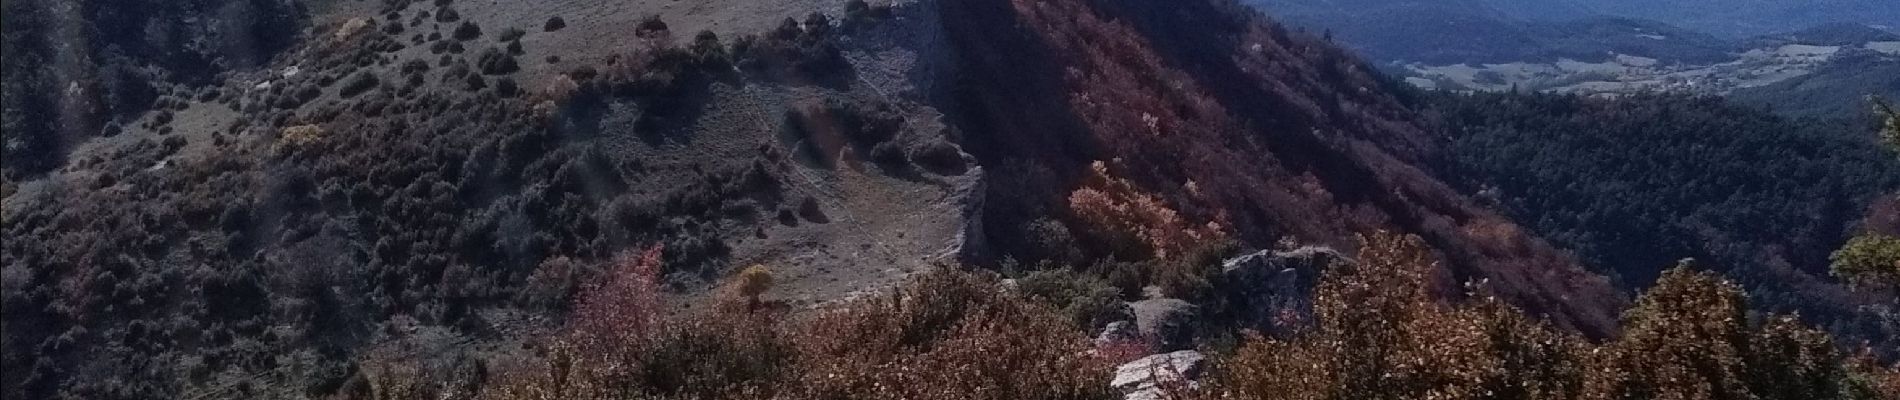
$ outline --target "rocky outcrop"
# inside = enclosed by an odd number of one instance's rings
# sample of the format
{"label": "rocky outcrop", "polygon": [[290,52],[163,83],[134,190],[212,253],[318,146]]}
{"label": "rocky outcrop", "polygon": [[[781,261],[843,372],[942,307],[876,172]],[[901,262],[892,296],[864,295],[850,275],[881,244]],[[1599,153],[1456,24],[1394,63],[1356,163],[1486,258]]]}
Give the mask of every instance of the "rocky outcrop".
{"label": "rocky outcrop", "polygon": [[1199,315],[1198,307],[1184,300],[1167,298],[1145,300],[1129,303],[1129,307],[1133,313],[1137,330],[1144,337],[1151,338],[1159,351],[1183,350],[1193,348],[1196,335],[1196,321]]}
{"label": "rocky outcrop", "polygon": [[1197,351],[1183,350],[1167,353],[1152,355],[1118,366],[1110,385],[1124,393],[1125,400],[1153,400],[1170,398],[1169,391],[1192,388],[1202,372],[1207,357]]}
{"label": "rocky outcrop", "polygon": [[1308,246],[1286,251],[1264,250],[1231,258],[1223,262],[1223,291],[1244,324],[1266,332],[1283,332],[1292,325],[1308,321],[1312,311],[1310,292],[1323,272],[1335,262],[1351,262],[1332,248],[1318,246]]}
{"label": "rocky outcrop", "polygon": [[1098,347],[1112,346],[1118,343],[1127,343],[1141,341],[1142,337],[1138,329],[1132,322],[1126,321],[1117,321],[1106,324],[1094,339],[1094,343]]}

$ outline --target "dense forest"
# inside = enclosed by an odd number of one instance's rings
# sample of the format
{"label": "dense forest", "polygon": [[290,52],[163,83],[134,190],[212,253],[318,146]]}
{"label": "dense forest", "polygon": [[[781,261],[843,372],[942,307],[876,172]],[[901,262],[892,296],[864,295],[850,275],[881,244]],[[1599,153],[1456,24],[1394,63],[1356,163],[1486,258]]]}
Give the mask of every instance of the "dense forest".
{"label": "dense forest", "polygon": [[1572,250],[1588,264],[1622,281],[1621,287],[1647,287],[1661,269],[1687,257],[1712,266],[1745,285],[1762,306],[1832,323],[1832,330],[1849,337],[1891,344],[1900,328],[1892,293],[1850,291],[1828,278],[1830,255],[1852,234],[1875,200],[1900,186],[1900,162],[1875,140],[1875,126],[1864,119],[1847,122],[1787,119],[1712,97],[1649,95],[1612,99],[1533,94],[1435,95],[1435,108],[1446,121],[1453,148],[1450,167],[1470,191],[1478,192],[1531,228]]}

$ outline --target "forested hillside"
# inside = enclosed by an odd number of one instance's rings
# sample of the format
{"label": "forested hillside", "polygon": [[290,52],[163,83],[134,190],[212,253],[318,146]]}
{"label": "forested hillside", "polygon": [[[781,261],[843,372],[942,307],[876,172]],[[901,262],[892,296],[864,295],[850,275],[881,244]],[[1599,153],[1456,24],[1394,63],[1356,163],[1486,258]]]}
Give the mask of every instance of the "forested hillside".
{"label": "forested hillside", "polygon": [[1900,187],[1900,163],[1876,142],[1872,124],[1793,120],[1708,97],[1651,95],[1612,99],[1526,94],[1435,95],[1435,107],[1447,123],[1454,156],[1449,163],[1465,185],[1548,238],[1576,252],[1588,264],[1619,279],[1623,287],[1647,287],[1662,267],[1692,257],[1743,283],[1769,309],[1800,313],[1853,338],[1893,344],[1900,326],[1891,292],[1851,292],[1827,277],[1830,254],[1851,234],[1875,199]]}

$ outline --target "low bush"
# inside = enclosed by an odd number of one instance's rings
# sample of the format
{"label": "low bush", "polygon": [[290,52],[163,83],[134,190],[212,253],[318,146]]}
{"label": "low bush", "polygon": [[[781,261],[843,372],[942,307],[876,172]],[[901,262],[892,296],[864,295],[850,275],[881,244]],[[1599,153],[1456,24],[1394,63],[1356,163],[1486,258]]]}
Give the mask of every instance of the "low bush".
{"label": "low bush", "polygon": [[497,41],[502,42],[510,42],[517,41],[524,36],[525,36],[526,32],[518,28],[511,27],[502,31],[497,37]]}
{"label": "low bush", "polygon": [[655,39],[663,36],[669,34],[669,26],[657,15],[648,15],[640,20],[636,26],[636,36],[641,38],[650,39]]}
{"label": "low bush", "polygon": [[442,23],[452,23],[460,20],[459,12],[452,8],[440,8],[435,14],[435,21]]}
{"label": "low bush", "polygon": [[513,78],[506,77],[502,77],[497,79],[495,84],[496,94],[505,98],[517,96],[520,92],[520,88]]}
{"label": "low bush", "polygon": [[742,70],[770,79],[797,77],[822,81],[836,81],[846,76],[851,70],[850,65],[844,58],[837,44],[836,34],[830,29],[829,21],[820,14],[815,14],[803,24],[791,18],[784,19],[780,27],[763,37],[755,36],[745,36],[733,42],[730,53],[735,65]]}
{"label": "low bush", "polygon": [[881,1],[875,5],[870,4],[863,0],[850,0],[845,3],[845,12],[842,27],[848,30],[859,28],[878,21],[892,18],[894,14],[893,6],[887,2]]}
{"label": "low bush", "polygon": [[519,66],[514,57],[508,54],[494,48],[488,48],[478,56],[476,64],[482,74],[489,75],[502,75],[509,74],[519,71]]}
{"label": "low bush", "polygon": [[886,141],[873,146],[869,155],[869,159],[875,163],[888,168],[901,168],[910,164],[910,159],[903,145],[897,141]]}
{"label": "low bush", "polygon": [[338,95],[345,98],[353,97],[376,87],[379,83],[377,76],[369,71],[361,71],[345,79],[342,86],[338,89]]}
{"label": "low bush", "polygon": [[968,166],[959,147],[944,140],[939,139],[930,141],[912,148],[910,158],[922,167],[941,174],[959,174]]}
{"label": "low bush", "polygon": [[1033,272],[1017,280],[1017,290],[1029,299],[1049,304],[1062,310],[1075,326],[1097,329],[1110,322],[1127,319],[1126,311],[1122,308],[1121,291],[1103,278],[1065,268],[1057,268]]}
{"label": "low bush", "polygon": [[463,22],[455,28],[452,34],[452,38],[461,41],[466,41],[475,39],[480,37],[483,33],[480,27],[472,22]]}
{"label": "low bush", "polygon": [[1880,382],[1900,378],[1899,371],[1850,362],[1823,333],[1802,327],[1789,317],[1771,317],[1755,323],[1747,315],[1747,300],[1738,287],[1710,273],[1691,271],[1687,265],[1669,271],[1625,314],[1626,332],[1601,346],[1533,320],[1488,294],[1483,286],[1472,286],[1474,299],[1462,304],[1446,304],[1431,293],[1435,260],[1419,238],[1380,233],[1364,237],[1359,263],[1338,263],[1327,271],[1315,293],[1316,327],[1286,339],[1251,336],[1234,354],[1220,361],[1207,385],[1199,390],[1179,390],[1176,398],[1403,399],[1432,398],[1525,399],[1766,399],[1891,398],[1900,392]]}

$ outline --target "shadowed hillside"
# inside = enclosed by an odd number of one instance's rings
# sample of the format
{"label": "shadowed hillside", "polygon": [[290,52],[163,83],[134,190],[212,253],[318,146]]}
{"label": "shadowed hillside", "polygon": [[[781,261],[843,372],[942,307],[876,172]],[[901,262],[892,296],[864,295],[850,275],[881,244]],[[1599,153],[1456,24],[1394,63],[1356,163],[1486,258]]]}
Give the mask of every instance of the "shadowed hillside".
{"label": "shadowed hillside", "polygon": [[[1177,254],[1202,231],[1211,230],[1257,246],[1283,239],[1342,244],[1352,233],[1381,227],[1417,233],[1447,255],[1452,279],[1491,279],[1517,302],[1572,327],[1603,335],[1611,330],[1611,313],[1621,299],[1605,282],[1581,270],[1568,257],[1504,219],[1480,209],[1418,166],[1439,157],[1439,144],[1430,139],[1417,115],[1384,89],[1390,85],[1345,52],[1322,41],[1249,18],[1249,12],[1232,2],[1165,4],[1147,2],[1074,0],[1042,2],[945,2],[967,76],[955,108],[971,120],[969,145],[994,171],[985,230],[1005,253],[1030,262],[1056,257],[1065,235],[1087,243],[1118,235],[1118,230],[1167,231],[1141,234],[1147,253],[1129,254],[1133,246],[1085,249],[1092,253],[1128,257],[1171,252]],[[1131,227],[1104,223],[1084,205],[1103,179],[1089,177],[1089,164],[1100,160],[1110,180],[1126,179],[1134,188],[1124,201],[1165,208],[1152,225]]]}

